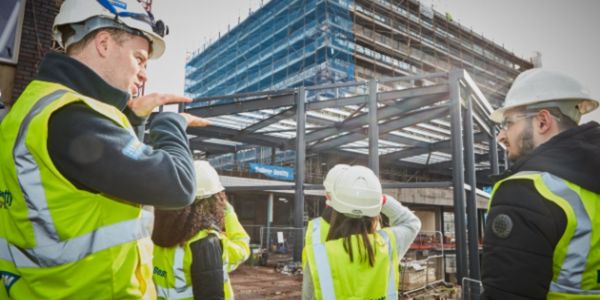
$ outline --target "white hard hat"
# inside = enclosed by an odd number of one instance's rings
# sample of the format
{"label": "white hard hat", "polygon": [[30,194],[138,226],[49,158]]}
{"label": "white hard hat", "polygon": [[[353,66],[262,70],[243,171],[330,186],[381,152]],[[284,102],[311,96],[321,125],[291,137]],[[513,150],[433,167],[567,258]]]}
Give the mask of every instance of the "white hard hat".
{"label": "white hard hat", "polygon": [[329,170],[324,179],[323,184],[327,192],[331,192],[332,191],[333,185],[338,176],[348,169],[351,165],[343,164],[336,164],[334,167]]}
{"label": "white hard hat", "polygon": [[[338,176],[348,169],[351,165],[343,164],[338,164],[329,170],[324,179],[323,184],[325,188],[325,192],[327,193],[331,193],[333,189],[333,185]],[[326,201],[326,205],[330,205],[330,201],[328,198]]]}
{"label": "white hard hat", "polygon": [[515,107],[524,106],[527,108],[543,108],[556,107],[560,109],[562,113],[568,116],[576,122],[578,122],[581,115],[592,111],[598,107],[599,101],[591,97],[590,93],[577,81],[571,77],[561,73],[541,68],[534,68],[521,73],[515,80],[507,94],[503,107],[494,111],[490,116],[493,121],[499,123],[503,121],[505,112]]}
{"label": "white hard hat", "polygon": [[210,197],[215,194],[224,190],[224,188],[221,183],[217,171],[206,161],[195,161],[194,166],[196,174],[196,179],[197,187],[196,198],[204,199]]}
{"label": "white hard hat", "polygon": [[[151,42],[151,51],[150,58],[158,58],[164,53],[165,47],[163,36],[168,33],[168,29],[161,20],[155,21],[153,16],[144,9],[141,3],[135,0],[65,0],[62,5],[59,12],[55,18],[53,26],[53,37],[63,48],[67,49],[70,45],[79,41],[92,31],[102,28],[114,28],[123,30],[133,34],[141,34]],[[73,31],[72,35],[63,40],[64,36],[61,30],[63,25],[69,25]]]}
{"label": "white hard hat", "polygon": [[382,205],[382,188],[379,180],[372,170],[363,166],[351,166],[336,178],[332,188],[330,206],[336,211],[343,214],[358,217],[366,216],[371,217],[379,215]]}

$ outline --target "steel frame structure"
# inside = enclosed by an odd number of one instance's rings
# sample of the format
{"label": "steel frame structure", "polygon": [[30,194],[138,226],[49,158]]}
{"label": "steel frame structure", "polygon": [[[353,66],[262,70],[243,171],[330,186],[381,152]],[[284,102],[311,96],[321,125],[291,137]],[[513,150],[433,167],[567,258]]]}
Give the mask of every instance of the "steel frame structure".
{"label": "steel frame structure", "polygon": [[[495,137],[497,128],[487,117],[493,108],[465,69],[454,69],[449,72],[401,77],[376,81],[342,83],[277,91],[220,96],[197,99],[181,109],[189,113],[212,120],[213,126],[188,129],[194,150],[209,151],[213,153],[229,152],[258,145],[295,151],[295,184],[268,186],[268,190],[295,189],[294,227],[303,228],[304,189],[322,189],[321,185],[305,184],[305,161],[307,153],[329,152],[347,156],[367,155],[370,168],[377,173],[382,163],[403,168],[425,168],[429,171],[452,176],[450,181],[430,182],[402,182],[386,184],[385,188],[451,187],[453,191],[455,216],[467,215],[467,219],[455,217],[456,254],[459,283],[463,277],[479,279],[478,227],[475,194],[470,188],[477,186],[477,171],[486,169],[495,174],[499,173],[498,149]],[[302,243],[294,246],[294,260],[300,260]],[[230,190],[260,190],[265,187],[226,187]],[[417,80],[423,85],[409,88],[402,87]],[[234,146],[220,144],[224,140],[238,143]],[[358,147],[348,147],[361,143]]]}

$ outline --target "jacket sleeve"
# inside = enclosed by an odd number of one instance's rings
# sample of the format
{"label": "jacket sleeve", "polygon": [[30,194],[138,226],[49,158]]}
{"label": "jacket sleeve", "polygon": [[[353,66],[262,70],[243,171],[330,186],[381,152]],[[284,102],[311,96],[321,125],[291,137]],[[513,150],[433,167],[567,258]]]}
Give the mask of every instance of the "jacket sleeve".
{"label": "jacket sleeve", "polygon": [[236,269],[241,264],[248,259],[250,254],[249,243],[250,239],[249,236],[240,223],[234,210],[233,206],[228,203],[225,212],[225,231],[222,236],[222,240],[224,251],[224,260],[227,272],[230,272]]}
{"label": "jacket sleeve", "polygon": [[224,275],[222,255],[222,247],[219,239],[216,235],[210,234],[205,238],[201,239],[190,244],[190,248],[192,253],[191,276],[194,299],[199,300],[220,300],[225,298],[224,291]]}
{"label": "jacket sleeve", "polygon": [[399,259],[403,257],[416,237],[421,227],[421,222],[417,216],[406,207],[402,206],[401,203],[394,198],[386,194],[387,201],[382,208],[382,212],[389,220],[390,226],[396,238],[397,251]]}
{"label": "jacket sleeve", "polygon": [[552,277],[553,251],[563,233],[566,226],[566,217],[561,208],[552,202],[543,198],[537,191],[530,180],[515,179],[503,182],[494,194],[486,220],[484,235],[482,261],[482,280],[484,288],[483,299],[545,299]]}
{"label": "jacket sleeve", "polygon": [[72,183],[78,188],[95,193],[100,193],[130,202],[166,208],[179,208],[190,204],[193,200],[196,187],[193,163],[187,140],[185,119],[174,113],[159,113],[150,126],[149,135],[149,145],[144,144],[128,130],[123,128],[80,102],[63,107],[52,115],[49,122],[48,145],[49,154],[57,169]]}

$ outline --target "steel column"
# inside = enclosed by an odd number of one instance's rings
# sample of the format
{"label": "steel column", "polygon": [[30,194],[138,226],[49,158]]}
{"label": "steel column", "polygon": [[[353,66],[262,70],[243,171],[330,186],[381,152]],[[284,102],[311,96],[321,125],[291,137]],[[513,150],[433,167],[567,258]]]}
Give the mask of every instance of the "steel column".
{"label": "steel column", "polygon": [[499,174],[499,165],[498,148],[497,139],[496,141],[497,132],[496,128],[493,124],[490,129],[490,131],[492,135],[489,140],[490,150],[489,148],[490,154],[490,159],[491,173],[495,175]]}
{"label": "steel column", "polygon": [[369,90],[368,113],[369,127],[368,131],[369,151],[369,167],[375,174],[375,175],[379,176],[379,128],[377,114],[378,105],[377,104],[377,81],[372,78],[369,82]]}
{"label": "steel column", "polygon": [[450,73],[449,81],[450,95],[450,103],[452,151],[453,167],[452,173],[453,175],[453,194],[454,202],[456,250],[457,282],[462,282],[462,278],[466,276],[468,268],[465,232],[465,201],[463,151],[461,112],[460,83],[459,80],[462,77],[463,69],[453,69]]}
{"label": "steel column", "polygon": [[296,145],[295,182],[296,184],[294,210],[294,227],[296,228],[293,252],[293,260],[297,262],[301,261],[301,255],[304,243],[303,230],[304,204],[304,192],[305,170],[305,150],[306,152],[305,135],[306,118],[305,109],[305,87],[300,87],[296,96],[296,121],[297,125],[296,138]]}
{"label": "steel column", "polygon": [[[267,249],[269,249],[271,245],[271,228],[273,220],[273,213],[274,197],[274,193],[269,193],[267,208],[267,220],[266,224],[267,228],[266,233],[266,245]],[[262,240],[261,243],[263,242]]]}
{"label": "steel column", "polygon": [[476,202],[476,180],[475,165],[473,123],[472,100],[470,94],[467,94],[465,98],[466,109],[463,124],[465,160],[466,183],[472,187],[467,193],[466,205],[467,213],[467,219],[469,255],[469,278],[480,280],[479,248],[477,211]]}

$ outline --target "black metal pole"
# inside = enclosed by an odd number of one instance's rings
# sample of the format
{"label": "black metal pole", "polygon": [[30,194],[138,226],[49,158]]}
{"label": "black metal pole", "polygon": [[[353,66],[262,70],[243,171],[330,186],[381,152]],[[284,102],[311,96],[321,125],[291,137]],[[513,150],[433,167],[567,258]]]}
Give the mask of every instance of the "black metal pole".
{"label": "black metal pole", "polygon": [[490,131],[492,135],[489,140],[490,150],[490,159],[491,173],[495,175],[499,174],[499,163],[498,146],[496,138],[497,132],[496,128],[493,124],[491,127],[490,125]]}
{"label": "black metal pole", "polygon": [[295,263],[301,261],[301,256],[304,240],[303,234],[304,198],[305,164],[305,154],[306,149],[305,140],[305,127],[306,123],[305,104],[305,88],[300,86],[296,99],[296,121],[297,125],[296,138],[296,176],[295,180],[296,186],[294,208],[294,216],[295,238],[293,252],[293,259]]}
{"label": "black metal pole", "polygon": [[465,233],[465,197],[464,182],[463,149],[461,113],[460,84],[459,79],[462,77],[463,69],[452,69],[449,75],[450,106],[451,128],[452,155],[453,165],[453,190],[455,223],[457,280],[460,285],[463,277],[467,274],[467,251]]}
{"label": "black metal pole", "polygon": [[[472,101],[470,95],[467,95],[465,102],[466,106],[464,122],[464,142],[466,179],[466,183],[472,187],[467,193],[467,199],[466,203],[467,213],[467,219],[469,255],[469,277],[476,280],[480,280],[479,246],[479,239],[476,200],[476,182],[475,163],[474,146],[473,123],[473,118]],[[478,295],[477,290],[474,295]]]}

